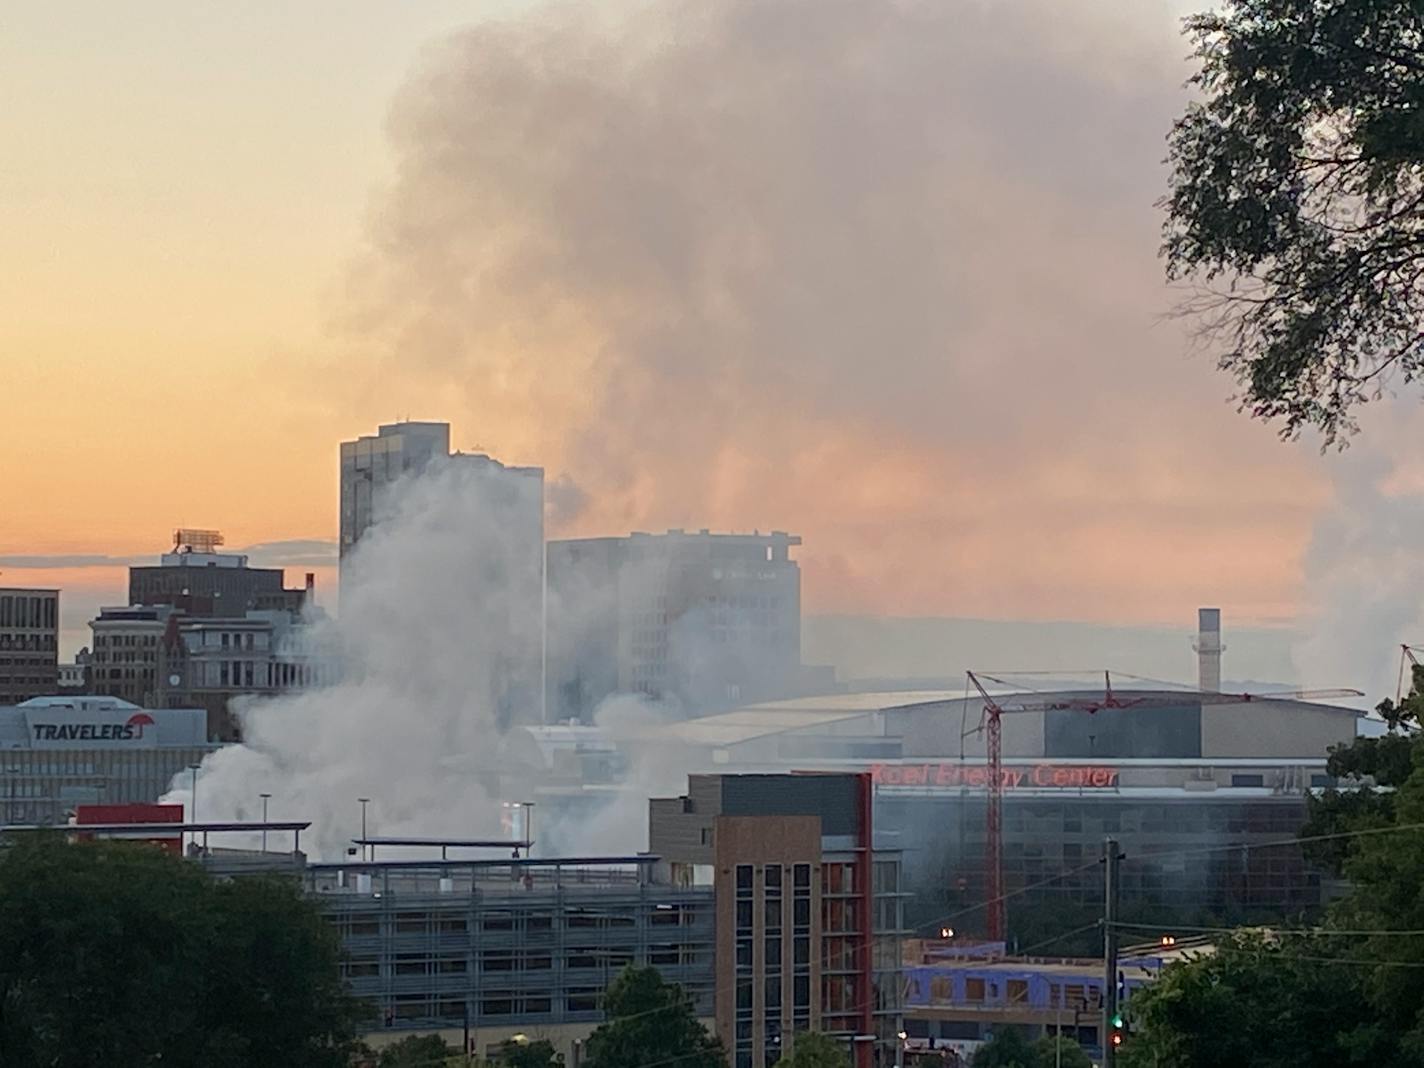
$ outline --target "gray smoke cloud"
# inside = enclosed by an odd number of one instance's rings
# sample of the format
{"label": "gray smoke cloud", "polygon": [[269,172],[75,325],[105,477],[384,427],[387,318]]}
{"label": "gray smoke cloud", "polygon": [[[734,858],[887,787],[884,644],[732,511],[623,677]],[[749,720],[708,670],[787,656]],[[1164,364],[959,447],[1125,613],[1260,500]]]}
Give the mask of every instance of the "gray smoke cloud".
{"label": "gray smoke cloud", "polygon": [[1424,557],[1419,550],[1420,531],[1424,531],[1424,484],[1418,468],[1417,411],[1399,402],[1374,416],[1352,448],[1331,460],[1333,500],[1316,525],[1304,565],[1308,612],[1302,626],[1308,636],[1294,652],[1302,682],[1309,687],[1349,686],[1364,690],[1367,697],[1356,703],[1371,707],[1397,691],[1402,644],[1424,645]]}
{"label": "gray smoke cloud", "polygon": [[[192,779],[181,772],[164,801],[183,804],[203,820],[252,820],[261,816],[260,793],[270,793],[270,818],[312,820],[314,827],[303,848],[322,859],[339,859],[360,827],[359,797],[369,798],[368,832],[388,836],[508,838],[507,803],[537,799],[542,820],[535,830],[542,851],[627,853],[646,841],[646,798],[678,788],[684,765],[660,750],[655,761],[640,748],[639,737],[668,716],[655,703],[616,695],[597,711],[596,720],[621,742],[619,762],[595,793],[583,794],[582,768],[558,769],[511,742],[541,719],[537,695],[521,687],[522,704],[509,708],[511,669],[538,660],[538,637],[517,625],[539,601],[540,589],[527,583],[530,548],[527,527],[509,522],[509,485],[484,467],[460,459],[434,466],[378,501],[378,518],[345,563],[340,616],[312,620],[312,645],[339,652],[342,672],[335,685],[240,704],[244,742],[210,754],[197,772],[195,810]],[[557,787],[563,798],[541,795],[543,787]]]}
{"label": "gray smoke cloud", "polygon": [[[1228,546],[1276,541],[1302,522],[1301,459],[1229,409],[1225,384],[1205,361],[1188,362],[1156,256],[1163,135],[1180,105],[1186,68],[1173,5],[889,0],[673,0],[635,5],[546,4],[521,17],[474,26],[432,46],[401,92],[388,121],[397,178],[376,205],[369,253],[354,273],[348,327],[378,354],[370,389],[401,379],[466,395],[473,422],[578,482],[588,501],[573,522],[579,534],[668,527],[791,528],[808,536],[803,561],[820,609],[1070,618],[1180,619],[1202,598],[1261,619],[1281,605],[1281,578]],[[1181,569],[1160,567],[1161,552],[1214,560],[1211,592],[1188,591]],[[921,572],[897,564],[915,554],[935,565]]]}

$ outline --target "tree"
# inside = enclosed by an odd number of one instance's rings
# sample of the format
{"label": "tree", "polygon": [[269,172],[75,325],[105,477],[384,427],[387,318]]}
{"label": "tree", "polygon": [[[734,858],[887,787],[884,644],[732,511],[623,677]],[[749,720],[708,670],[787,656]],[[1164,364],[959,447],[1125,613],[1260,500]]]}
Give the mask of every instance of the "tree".
{"label": "tree", "polygon": [[439,1068],[459,1056],[459,1050],[447,1043],[438,1035],[411,1035],[382,1048],[376,1063],[377,1068]]}
{"label": "tree", "polygon": [[604,1007],[609,1019],[592,1033],[587,1043],[583,1068],[630,1068],[675,1060],[679,1068],[727,1068],[722,1046],[697,1019],[692,1000],[679,985],[665,983],[655,968],[628,966],[609,987],[604,997]]}
{"label": "tree", "polygon": [[850,1068],[851,1063],[844,1043],[821,1033],[811,1032],[799,1032],[791,1040],[791,1049],[776,1062],[776,1068]]}
{"label": "tree", "polygon": [[197,866],[142,843],[68,842],[57,836],[21,837],[0,851],[0,1062],[9,1068],[171,1064],[237,1068],[264,1065],[344,1066],[355,1048],[355,1032],[364,1008],[347,994],[338,973],[339,945],[333,929],[291,881],[257,877],[219,884]]}
{"label": "tree", "polygon": [[493,1068],[562,1068],[564,1062],[562,1057],[548,1040],[537,1040],[524,1042],[509,1041],[502,1044],[492,1061]]}
{"label": "tree", "polygon": [[1020,1029],[1005,1025],[994,1030],[989,1040],[979,1047],[972,1059],[972,1068],[1038,1068],[1038,1053]]}
{"label": "tree", "polygon": [[1415,1062],[1403,1056],[1395,1036],[1380,1027],[1357,968],[1329,965],[1328,960],[1350,945],[1346,940],[1294,942],[1247,932],[1221,938],[1215,951],[1168,967],[1158,981],[1134,994],[1129,1005],[1130,1036],[1118,1055],[1122,1068],[1333,1068],[1343,1065],[1369,1065],[1375,1068],[1400,1068]]}
{"label": "tree", "polygon": [[1034,1045],[1037,1068],[1093,1068],[1092,1060],[1083,1048],[1074,1040],[1061,1036],[1043,1036]]}
{"label": "tree", "polygon": [[1414,667],[1410,692],[1397,703],[1387,698],[1376,707],[1388,725],[1388,733],[1378,738],[1360,737],[1347,744],[1331,747],[1327,768],[1330,776],[1348,781],[1345,789],[1331,788],[1307,798],[1308,816],[1300,837],[1321,840],[1305,842],[1305,856],[1340,876],[1358,839],[1343,837],[1350,833],[1387,826],[1394,822],[1396,797],[1393,790],[1404,785],[1413,772],[1416,762],[1424,759],[1424,742],[1419,733],[1420,716],[1424,711],[1424,667]]}
{"label": "tree", "polygon": [[1283,420],[1282,435],[1293,436],[1304,426],[1317,426],[1329,443],[1354,430],[1353,412],[1392,376],[1410,382],[1424,370],[1424,40],[1424,14],[1416,0],[1226,0],[1220,10],[1186,20],[1201,68],[1190,82],[1201,96],[1176,122],[1169,137],[1170,180],[1162,245],[1169,278],[1198,280],[1203,290],[1183,310],[1198,316],[1223,368],[1238,378],[1242,406],[1261,418]]}

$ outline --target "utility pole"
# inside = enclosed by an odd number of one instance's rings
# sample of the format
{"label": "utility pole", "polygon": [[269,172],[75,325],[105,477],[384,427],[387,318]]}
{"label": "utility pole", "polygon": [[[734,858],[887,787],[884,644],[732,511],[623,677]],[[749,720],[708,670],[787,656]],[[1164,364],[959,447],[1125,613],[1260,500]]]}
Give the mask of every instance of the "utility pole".
{"label": "utility pole", "polygon": [[1118,966],[1117,923],[1119,883],[1119,863],[1122,858],[1116,838],[1107,837],[1104,843],[1105,880],[1104,885],[1104,976],[1103,1013],[1101,1030],[1103,1049],[1102,1068],[1114,1068],[1116,1057],[1115,1038],[1117,1034],[1116,1024],[1118,1016],[1117,982]]}

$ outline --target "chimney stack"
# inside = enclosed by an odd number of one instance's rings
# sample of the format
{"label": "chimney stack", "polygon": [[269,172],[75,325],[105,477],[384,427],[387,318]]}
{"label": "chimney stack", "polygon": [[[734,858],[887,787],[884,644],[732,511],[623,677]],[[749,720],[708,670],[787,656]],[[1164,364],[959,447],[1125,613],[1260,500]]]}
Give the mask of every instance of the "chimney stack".
{"label": "chimney stack", "polygon": [[1198,632],[1194,647],[1198,655],[1198,689],[1204,692],[1219,692],[1221,685],[1221,659],[1224,648],[1221,639],[1220,610],[1216,608],[1200,608],[1198,614]]}

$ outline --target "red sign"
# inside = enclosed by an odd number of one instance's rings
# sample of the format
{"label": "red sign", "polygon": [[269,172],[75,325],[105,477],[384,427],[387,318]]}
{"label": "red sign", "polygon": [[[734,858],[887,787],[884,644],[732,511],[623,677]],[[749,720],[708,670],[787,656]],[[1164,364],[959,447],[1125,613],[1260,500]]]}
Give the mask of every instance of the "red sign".
{"label": "red sign", "polygon": [[[969,788],[986,789],[989,783],[989,773],[986,766],[942,762],[917,764],[875,764],[871,766],[872,781],[878,785],[926,786],[940,788]],[[1105,766],[1055,765],[1048,762],[1026,766],[1008,766],[1002,768],[1003,788],[1083,788],[1100,789],[1113,788],[1118,785],[1119,769]]]}

